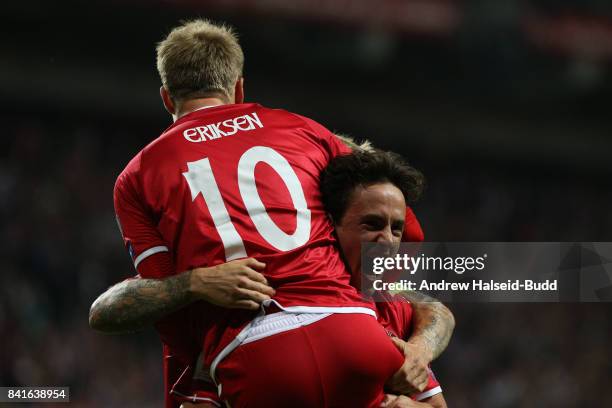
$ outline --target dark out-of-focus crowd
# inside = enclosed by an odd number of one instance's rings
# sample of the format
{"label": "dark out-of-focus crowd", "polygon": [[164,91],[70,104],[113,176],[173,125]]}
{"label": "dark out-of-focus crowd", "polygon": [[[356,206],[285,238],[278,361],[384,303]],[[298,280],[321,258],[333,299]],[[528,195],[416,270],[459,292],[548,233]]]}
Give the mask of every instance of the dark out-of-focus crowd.
{"label": "dark out-of-focus crowd", "polygon": [[[113,214],[112,191],[114,180],[130,158],[162,129],[108,125],[103,122],[20,117],[3,119],[4,130],[13,136],[1,140],[0,183],[1,244],[2,273],[0,277],[0,385],[50,385],[71,386],[71,400],[75,406],[104,407],[160,406],[162,397],[160,342],[153,331],[117,337],[101,335],[90,330],[87,323],[88,308],[97,295],[111,284],[135,273],[123,247]],[[458,326],[449,348],[433,365],[451,407],[464,408],[612,406],[609,384],[612,373],[612,356],[608,348],[612,333],[609,304],[452,304]],[[611,191],[589,174],[578,177],[551,172],[534,177],[533,171],[516,172],[509,164],[472,161],[466,166],[452,164],[423,166],[429,183],[424,197],[415,207],[429,241],[610,240],[612,234]]]}

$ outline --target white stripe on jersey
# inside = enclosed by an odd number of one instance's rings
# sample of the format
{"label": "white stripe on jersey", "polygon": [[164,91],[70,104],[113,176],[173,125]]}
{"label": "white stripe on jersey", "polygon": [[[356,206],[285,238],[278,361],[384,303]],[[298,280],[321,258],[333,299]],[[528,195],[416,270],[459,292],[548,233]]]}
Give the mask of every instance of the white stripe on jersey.
{"label": "white stripe on jersey", "polygon": [[148,257],[157,253],[163,252],[167,252],[169,251],[168,247],[164,246],[157,246],[148,249],[142,252],[134,261],[134,266],[137,267],[142,261]]}

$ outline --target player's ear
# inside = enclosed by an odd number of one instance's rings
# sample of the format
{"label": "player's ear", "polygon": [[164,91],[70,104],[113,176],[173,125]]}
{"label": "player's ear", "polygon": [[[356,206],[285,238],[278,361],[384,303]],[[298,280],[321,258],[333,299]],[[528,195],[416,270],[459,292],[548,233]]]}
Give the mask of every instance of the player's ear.
{"label": "player's ear", "polygon": [[234,92],[235,98],[235,103],[238,104],[244,103],[244,78],[240,77],[236,83]]}
{"label": "player's ear", "polygon": [[164,86],[160,86],[160,95],[162,99],[165,108],[171,115],[175,115],[176,111],[176,108],[168,91]]}

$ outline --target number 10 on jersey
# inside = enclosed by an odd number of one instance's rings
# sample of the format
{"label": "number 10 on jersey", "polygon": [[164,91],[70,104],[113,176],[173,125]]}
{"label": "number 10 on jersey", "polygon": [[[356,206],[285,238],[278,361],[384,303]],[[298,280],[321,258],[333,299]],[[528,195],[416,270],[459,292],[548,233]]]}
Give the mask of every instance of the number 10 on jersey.
{"label": "number 10 on jersey", "polygon": [[[255,146],[243,153],[238,162],[237,175],[240,194],[246,210],[261,237],[275,248],[281,251],[288,251],[304,245],[310,239],[311,221],[311,213],[308,208],[303,189],[295,172],[286,159],[271,147]],[[204,158],[197,161],[187,163],[188,171],[183,174],[191,190],[192,202],[201,193],[212,217],[214,224],[223,244],[227,261],[248,256],[246,252],[243,240],[232,223],[219,188],[213,173],[209,158]],[[280,177],[288,190],[297,215],[296,229],[292,234],[288,234],[279,228],[269,215],[257,190],[255,178],[255,171],[256,165],[261,162],[268,164]]]}

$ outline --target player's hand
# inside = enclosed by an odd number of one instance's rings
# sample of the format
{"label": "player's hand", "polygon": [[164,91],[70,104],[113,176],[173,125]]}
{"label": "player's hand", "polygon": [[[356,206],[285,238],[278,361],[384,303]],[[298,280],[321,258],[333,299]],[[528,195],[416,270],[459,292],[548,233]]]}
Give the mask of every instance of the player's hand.
{"label": "player's hand", "polygon": [[195,403],[185,402],[181,404],[180,408],[217,408],[217,406],[211,403]]}
{"label": "player's hand", "polygon": [[399,396],[395,395],[387,394],[384,401],[380,405],[381,408],[418,408],[426,406],[425,404],[414,401],[408,397],[401,395]]}
{"label": "player's hand", "polygon": [[416,344],[409,343],[395,337],[390,338],[401,353],[405,356],[405,360],[402,366],[387,382],[386,386],[391,390],[400,394],[404,394],[409,395],[421,392],[424,390],[428,383],[429,376],[428,371],[428,365],[430,360],[426,350]]}
{"label": "player's hand", "polygon": [[265,264],[253,258],[246,258],[211,267],[193,269],[192,274],[190,291],[194,297],[222,307],[256,310],[263,301],[268,299],[275,294],[274,289],[268,285],[266,278],[259,272],[265,268]]}

